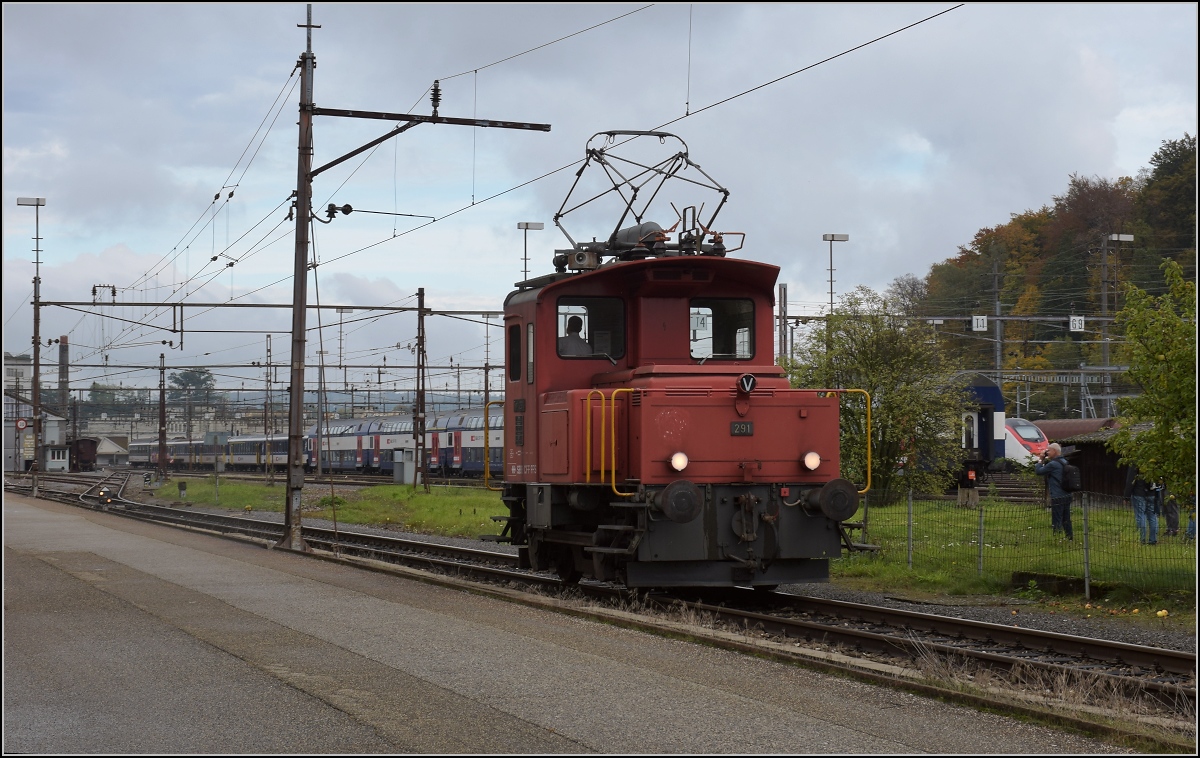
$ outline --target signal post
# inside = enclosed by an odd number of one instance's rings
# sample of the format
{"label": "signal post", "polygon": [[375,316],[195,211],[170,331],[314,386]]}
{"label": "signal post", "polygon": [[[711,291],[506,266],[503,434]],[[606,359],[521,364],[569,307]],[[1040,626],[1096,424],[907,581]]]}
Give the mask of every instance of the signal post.
{"label": "signal post", "polygon": [[[307,272],[308,267],[309,225],[312,217],[311,196],[312,181],[319,174],[421,123],[458,125],[543,131],[550,132],[550,125],[516,122],[438,117],[441,94],[437,80],[431,90],[432,116],[321,108],[313,107],[313,73],[316,61],[312,49],[312,29],[321,27],[312,25],[312,5],[307,6],[307,23],[297,26],[307,30],[307,47],[296,65],[301,69],[297,184],[295,208],[296,234],[294,272],[292,338],[290,373],[288,472],[287,501],[285,505],[285,535],[277,546],[295,550],[307,550],[301,534],[301,500],[304,480],[303,409],[305,364]],[[384,135],[316,169],[312,170],[312,119],[314,115],[385,120],[404,122]]]}

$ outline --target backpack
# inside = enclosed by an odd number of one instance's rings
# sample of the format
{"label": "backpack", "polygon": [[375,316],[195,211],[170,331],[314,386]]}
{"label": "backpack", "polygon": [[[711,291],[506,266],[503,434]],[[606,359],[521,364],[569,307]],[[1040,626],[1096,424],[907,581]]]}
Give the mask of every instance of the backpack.
{"label": "backpack", "polygon": [[1080,469],[1068,462],[1063,457],[1062,462],[1061,488],[1066,492],[1076,492],[1082,489]]}

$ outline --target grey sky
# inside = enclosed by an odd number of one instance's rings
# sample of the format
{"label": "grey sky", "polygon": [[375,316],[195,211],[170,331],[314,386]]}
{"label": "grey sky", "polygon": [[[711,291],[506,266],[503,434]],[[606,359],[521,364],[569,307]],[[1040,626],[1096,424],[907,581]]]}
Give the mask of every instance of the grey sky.
{"label": "grey sky", "polygon": [[[851,235],[834,250],[838,293],[860,284],[881,290],[903,273],[923,276],[984,228],[1052,201],[1073,173],[1110,178],[1138,173],[1162,141],[1196,133],[1197,4],[1128,4],[456,5],[314,3],[315,102],[325,107],[428,114],[428,86],[442,80],[441,115],[550,123],[551,133],[422,125],[317,178],[313,203],[319,213],[330,202],[372,210],[434,216],[441,220],[411,233],[423,220],[361,213],[316,226],[320,301],[341,304],[407,304],[419,286],[437,309],[498,309],[525,264],[519,221],[544,221],[547,230],[529,233],[530,273],[547,272],[553,249],[567,244],[551,222],[573,179],[573,168],[507,191],[582,159],[585,142],[597,131],[664,128],[687,141],[692,159],[732,193],[716,226],[748,235],[740,255],[781,265],[792,315],[828,309],[828,231]],[[4,4],[4,350],[27,353],[32,329],[33,209],[15,206],[18,195],[47,197],[41,215],[43,300],[91,300],[92,285],[115,284],[121,301],[179,300],[185,288],[192,301],[290,302],[294,224],[283,222],[296,174],[296,93],[288,78],[304,45],[304,4],[97,5]],[[42,337],[70,334],[75,362],[154,363],[167,335],[51,307],[42,311]],[[397,316],[343,327],[344,354],[357,364],[406,363],[416,320]],[[196,334],[167,355],[168,365],[262,360],[263,336]],[[322,118],[314,126],[317,166],[389,131],[389,122]],[[431,325],[430,360],[483,363],[483,328],[441,318]],[[188,315],[192,329],[291,327],[286,313],[240,310]],[[97,379],[156,386],[158,373],[80,370],[71,377],[75,386]],[[762,85],[951,8],[941,16],[759,89]],[[588,227],[566,222],[576,240],[608,234],[608,217]],[[262,374],[222,370],[222,386]],[[325,330],[325,350],[338,355],[337,326]],[[491,328],[490,362],[499,361],[499,329]],[[275,359],[286,360],[287,336],[274,338]],[[625,14],[632,14],[543,48],[532,49]]]}

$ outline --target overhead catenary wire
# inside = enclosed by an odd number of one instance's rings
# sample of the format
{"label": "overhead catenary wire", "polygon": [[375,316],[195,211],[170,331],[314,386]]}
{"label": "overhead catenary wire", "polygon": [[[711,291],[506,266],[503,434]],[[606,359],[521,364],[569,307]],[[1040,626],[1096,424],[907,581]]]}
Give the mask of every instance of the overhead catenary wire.
{"label": "overhead catenary wire", "polygon": [[[688,114],[653,127],[652,132],[727,103],[864,48],[939,17],[964,6],[959,4],[902,27],[831,56],[698,109]],[[421,224],[407,231],[365,246],[325,261],[326,264],[358,254],[391,240],[419,230],[435,223],[439,223],[460,213],[579,165],[583,159],[553,169],[526,181],[477,201],[472,198],[472,203],[441,215],[435,220]],[[475,71],[472,69],[455,75],[459,76]]]}
{"label": "overhead catenary wire", "polygon": [[[422,223],[404,232],[393,232],[392,236],[364,246],[335,257],[319,262],[315,260],[310,266],[315,269],[320,265],[326,265],[374,248],[386,242],[419,230],[433,223],[437,223],[441,221],[456,215],[467,209],[523,188],[568,169],[578,165],[581,161],[574,161],[556,169],[551,170],[537,176],[507,189],[497,192],[481,200],[477,200],[473,195],[471,204],[466,206],[461,207],[446,214],[437,219]],[[918,25],[926,22],[962,6],[958,5],[927,17],[921,20],[905,26],[869,41],[848,49],[842,52],[792,72],[783,76],[777,77],[761,84],[703,107],[693,112],[689,110],[688,117],[710,110],[718,106],[723,105],[736,99],[767,87],[803,72],[828,62],[875,43]],[[467,73],[476,73],[480,70],[499,64],[554,43],[567,39],[571,37],[602,25],[598,24],[576,33],[553,41],[512,56],[507,57],[490,64],[473,68],[459,74],[455,74],[449,77],[443,77],[447,79],[463,75]],[[275,281],[257,288],[248,293],[244,293],[238,297],[244,297],[254,292],[258,292],[281,283],[287,281],[288,277],[284,277]],[[204,272],[207,265],[195,274],[197,275],[186,278],[182,287],[184,291],[182,298],[186,299],[189,293],[186,290],[188,283],[193,282]],[[610,23],[614,21],[653,6],[646,6],[630,13],[624,14],[604,23]],[[146,274],[140,281],[148,280],[149,276],[155,271],[161,270],[161,267]],[[659,126],[658,128],[677,122],[682,119],[675,119]],[[338,188],[345,185],[345,180]],[[369,159],[370,153],[364,160]],[[242,178],[246,174],[243,170]],[[280,239],[287,236],[285,233]],[[230,176],[232,177],[233,171],[231,170]],[[289,81],[293,77],[289,76]],[[274,240],[272,244],[277,241],[279,240]],[[211,281],[212,277],[208,280]]]}
{"label": "overhead catenary wire", "polygon": [[[282,111],[287,101],[284,97],[285,92],[289,93],[296,85],[298,81],[295,77],[295,66],[290,71],[287,79],[272,104],[267,110],[262,121],[248,142],[238,160],[231,169],[222,187],[215,196],[213,200],[176,244],[172,249],[176,254],[168,259],[164,255],[164,260],[133,282],[129,287],[134,287],[149,279],[153,275],[163,270],[182,254],[180,247],[194,230],[198,236],[204,229],[196,230],[196,225],[200,223],[211,210],[213,206],[219,198],[222,190],[238,186],[254,160]],[[262,130],[262,125],[273,112],[275,114],[271,121],[271,125],[264,134],[253,154],[235,185],[230,185],[229,180]],[[232,195],[226,196],[226,203]]]}
{"label": "overhead catenary wire", "polygon": [[649,4],[583,29],[523,51],[485,65],[476,67],[453,75],[440,77],[440,82],[480,71],[515,59],[601,27],[606,25],[651,8],[655,4]]}
{"label": "overhead catenary wire", "polygon": [[728,103],[734,100],[767,87],[864,48],[925,23],[966,5],[961,3],[950,8],[944,10],[831,56],[761,84],[705,106],[680,117],[661,124],[652,130],[658,130],[708,110]]}
{"label": "overhead catenary wire", "polygon": [[[267,231],[250,249],[236,260],[236,262],[241,262],[266,249],[280,240],[292,234],[291,230],[277,238],[266,244],[263,244],[268,236],[282,225],[287,220],[280,220],[272,229]],[[127,329],[117,336],[124,339],[138,339],[145,336],[145,331],[138,334],[130,334]],[[143,316],[143,319],[153,318],[162,313],[162,308],[156,308]],[[201,289],[223,271],[224,267],[210,277],[208,281],[201,285],[199,289]],[[261,220],[243,234],[239,241],[260,225],[263,222]],[[276,213],[287,201],[286,199],[273,209],[272,214]],[[149,326],[153,326],[143,321],[136,321],[131,323]],[[195,315],[201,315],[207,311],[202,311]],[[270,217],[271,213],[263,218],[263,220]],[[240,299],[240,297],[231,298],[231,300]],[[180,304],[184,304],[181,299]]]}

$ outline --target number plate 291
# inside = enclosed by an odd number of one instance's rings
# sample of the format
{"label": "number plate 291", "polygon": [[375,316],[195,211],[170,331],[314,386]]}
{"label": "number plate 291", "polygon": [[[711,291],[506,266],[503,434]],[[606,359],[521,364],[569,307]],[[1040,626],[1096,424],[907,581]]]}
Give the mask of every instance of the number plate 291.
{"label": "number plate 291", "polygon": [[753,422],[736,421],[731,422],[730,431],[731,436],[753,436]]}

